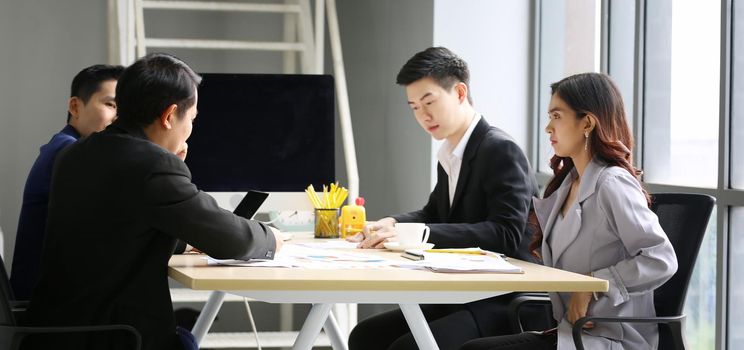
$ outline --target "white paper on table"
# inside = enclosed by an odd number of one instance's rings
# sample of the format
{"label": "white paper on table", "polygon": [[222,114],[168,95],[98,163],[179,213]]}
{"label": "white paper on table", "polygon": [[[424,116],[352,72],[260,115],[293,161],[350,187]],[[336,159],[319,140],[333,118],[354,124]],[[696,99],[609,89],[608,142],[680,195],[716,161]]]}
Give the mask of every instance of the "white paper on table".
{"label": "white paper on table", "polygon": [[283,258],[292,258],[295,265],[299,267],[332,269],[347,268],[388,267],[394,265],[396,261],[386,259],[377,255],[357,252],[355,251],[333,251],[326,249],[310,248],[305,246],[295,245],[290,245],[285,247],[276,255]]}
{"label": "white paper on table", "polygon": [[367,268],[389,268],[397,264],[398,261],[386,259],[376,255],[349,251],[332,251],[325,249],[310,248],[297,245],[285,245],[275,256],[274,260],[259,259],[243,260],[223,260],[208,258],[208,265],[221,265],[255,267],[295,267],[317,269],[344,269]]}
{"label": "white paper on table", "polygon": [[355,242],[350,242],[343,240],[327,240],[329,241],[317,242],[310,242],[296,243],[295,245],[303,246],[308,248],[327,249],[356,249],[359,243]]}
{"label": "white paper on table", "polygon": [[407,268],[420,269],[425,268],[437,272],[466,273],[523,273],[522,269],[512,264],[498,256],[471,254],[424,253],[424,260],[399,263],[396,266]]}

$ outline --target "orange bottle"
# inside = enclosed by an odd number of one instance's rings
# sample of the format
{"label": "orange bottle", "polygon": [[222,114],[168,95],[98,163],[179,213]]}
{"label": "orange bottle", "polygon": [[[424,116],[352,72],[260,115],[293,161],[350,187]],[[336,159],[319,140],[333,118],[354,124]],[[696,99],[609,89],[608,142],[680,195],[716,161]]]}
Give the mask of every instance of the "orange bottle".
{"label": "orange bottle", "polygon": [[358,197],[355,202],[355,204],[343,206],[341,210],[341,215],[339,221],[341,238],[345,238],[363,231],[366,220],[366,214],[364,206],[365,202],[364,197]]}

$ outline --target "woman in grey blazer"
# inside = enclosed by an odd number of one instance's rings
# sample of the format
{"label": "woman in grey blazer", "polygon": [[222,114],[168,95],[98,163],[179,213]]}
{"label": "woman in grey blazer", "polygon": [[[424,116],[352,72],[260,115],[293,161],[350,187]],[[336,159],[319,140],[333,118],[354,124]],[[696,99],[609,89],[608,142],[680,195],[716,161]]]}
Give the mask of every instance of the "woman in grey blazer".
{"label": "woman in grey blazer", "polygon": [[[649,208],[650,199],[639,180],[640,172],[631,165],[633,140],[625,116],[623,102],[617,87],[608,76],[594,72],[571,76],[551,85],[552,96],[548,111],[550,120],[546,128],[555,154],[550,163],[555,175],[546,187],[544,199],[534,199],[535,238],[532,251],[541,256],[545,265],[583,274],[589,274],[609,281],[609,292],[594,295],[588,292],[550,293],[554,318],[560,322],[556,330],[480,339],[466,343],[461,350],[506,349],[575,349],[570,332],[573,322],[584,316],[654,316],[653,291],[669,279],[677,270],[676,255],[656,216]],[[589,349],[656,349],[658,344],[658,328],[652,324],[609,324],[588,325],[583,334],[584,346]]]}

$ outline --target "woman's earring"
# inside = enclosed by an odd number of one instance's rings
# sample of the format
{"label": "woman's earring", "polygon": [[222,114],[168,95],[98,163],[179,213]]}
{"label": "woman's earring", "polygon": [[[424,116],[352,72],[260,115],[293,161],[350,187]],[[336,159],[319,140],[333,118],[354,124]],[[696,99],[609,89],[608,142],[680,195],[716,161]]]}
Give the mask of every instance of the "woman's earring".
{"label": "woman's earring", "polygon": [[588,150],[588,139],[589,135],[588,131],[585,131],[584,135],[585,137],[585,145],[584,149],[587,150]]}

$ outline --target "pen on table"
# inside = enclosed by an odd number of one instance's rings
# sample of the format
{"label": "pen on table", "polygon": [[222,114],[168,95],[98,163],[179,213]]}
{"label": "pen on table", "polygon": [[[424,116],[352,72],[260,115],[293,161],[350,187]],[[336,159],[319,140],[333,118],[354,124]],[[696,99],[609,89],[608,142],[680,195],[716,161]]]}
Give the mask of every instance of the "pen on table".
{"label": "pen on table", "polygon": [[424,257],[423,252],[420,254],[416,252],[406,251],[404,251],[404,252],[401,256],[408,259],[416,261],[420,260],[424,260]]}

